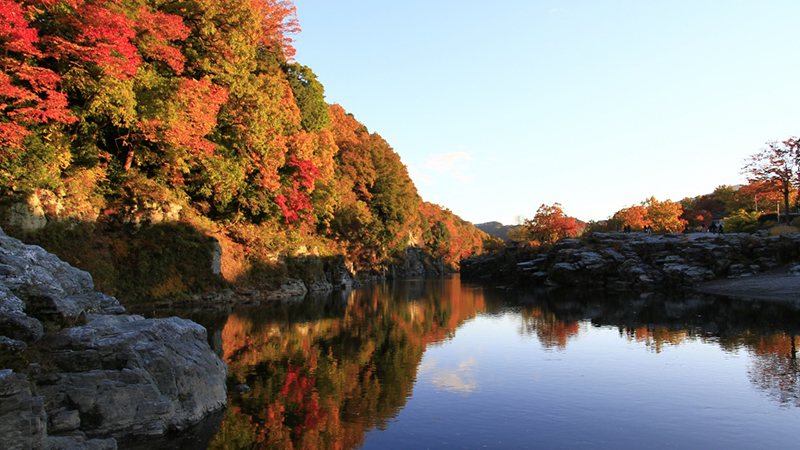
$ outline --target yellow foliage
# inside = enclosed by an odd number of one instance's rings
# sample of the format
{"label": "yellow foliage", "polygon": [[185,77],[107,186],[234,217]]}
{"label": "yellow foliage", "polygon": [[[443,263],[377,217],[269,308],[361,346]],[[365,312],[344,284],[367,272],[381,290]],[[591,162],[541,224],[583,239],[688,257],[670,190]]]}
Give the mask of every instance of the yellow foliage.
{"label": "yellow foliage", "polygon": [[174,269],[171,269],[169,277],[161,283],[151,289],[151,295],[155,298],[161,298],[173,295],[178,295],[187,291],[187,287],[183,281],[181,274]]}
{"label": "yellow foliage", "polygon": [[776,226],[769,229],[770,236],[779,236],[784,233],[792,233],[800,231],[797,227],[792,226],[780,225],[781,226]]}

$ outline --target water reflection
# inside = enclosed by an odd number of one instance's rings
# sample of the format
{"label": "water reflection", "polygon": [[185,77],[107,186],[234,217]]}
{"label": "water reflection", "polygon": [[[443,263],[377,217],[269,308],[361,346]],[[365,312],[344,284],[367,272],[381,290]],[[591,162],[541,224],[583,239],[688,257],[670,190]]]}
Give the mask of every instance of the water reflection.
{"label": "water reflection", "polygon": [[782,304],[697,295],[681,298],[669,298],[657,296],[647,299],[602,298],[586,297],[574,292],[553,294],[540,292],[536,294],[526,293],[513,295],[514,301],[523,303],[521,333],[537,336],[543,347],[564,349],[570,339],[575,338],[582,332],[581,321],[586,321],[596,326],[614,326],[630,341],[640,343],[655,353],[660,353],[666,348],[692,342],[717,344],[725,351],[735,353],[743,349],[753,356],[748,373],[753,385],[784,406],[800,406],[800,364],[797,358],[797,336],[800,332],[800,307],[793,303]]}
{"label": "water reflection", "polygon": [[655,355],[693,343],[713,346],[731,354],[750,354],[748,374],[751,385],[785,408],[800,407],[800,379],[795,344],[800,318],[797,306],[706,297],[674,298],[604,298],[573,293],[518,292],[464,284],[456,278],[377,285],[329,297],[308,298],[301,302],[238,310],[223,318],[199,317],[210,330],[213,341],[230,368],[229,389],[244,383],[252,390],[246,394],[232,393],[220,430],[210,443],[210,448],[350,449],[362,446],[369,431],[387,429],[407,403],[418,377],[429,379],[435,389],[465,397],[477,395],[490,380],[481,378],[479,363],[471,355],[445,360],[422,360],[427,349],[445,345],[465,323],[477,318],[512,313],[518,317],[518,335],[533,338],[547,351],[564,352],[594,328],[615,328],[623,340],[644,348]]}
{"label": "water reflection", "polygon": [[800,407],[800,365],[797,360],[796,335],[777,334],[769,336],[756,336],[750,335],[745,338],[749,341],[749,347],[756,357],[749,371],[749,376],[752,383],[782,405],[788,407],[792,406]]}
{"label": "water reflection", "polygon": [[577,321],[570,322],[559,320],[557,316],[553,313],[540,307],[528,306],[521,310],[520,314],[522,323],[519,329],[520,333],[524,335],[536,335],[544,348],[552,348],[565,349],[570,338],[574,338],[578,336],[581,330],[581,323]]}
{"label": "water reflection", "polygon": [[[211,448],[350,449],[363,444],[366,431],[373,428],[384,428],[404,405],[411,392],[422,356],[427,346],[450,338],[460,324],[486,309],[480,289],[464,288],[457,282],[438,280],[374,286],[350,292],[345,301],[333,307],[318,299],[308,299],[297,305],[236,311],[229,316],[222,330],[223,357],[230,367],[229,385],[247,384],[251,389],[249,394],[232,397],[220,431],[211,444]],[[458,381],[442,381],[457,386]]]}
{"label": "water reflection", "polygon": [[455,368],[442,367],[441,363],[437,361],[431,361],[420,366],[419,371],[419,375],[430,374],[434,385],[441,390],[467,395],[478,391],[479,389],[477,378],[474,373],[474,369],[477,363],[474,358],[469,357],[457,363]]}

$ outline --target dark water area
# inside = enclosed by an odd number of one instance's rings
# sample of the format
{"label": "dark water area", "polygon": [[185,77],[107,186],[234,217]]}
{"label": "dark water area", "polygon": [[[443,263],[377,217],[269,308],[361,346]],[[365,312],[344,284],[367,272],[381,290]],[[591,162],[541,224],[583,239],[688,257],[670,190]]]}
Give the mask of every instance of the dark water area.
{"label": "dark water area", "polygon": [[[229,365],[229,405],[223,416],[208,422],[186,440],[169,442],[169,448],[256,449],[373,449],[450,448],[571,449],[798,448],[800,444],[800,365],[795,355],[800,331],[800,306],[695,295],[683,297],[613,297],[575,292],[550,293],[496,288],[466,283],[456,278],[398,281],[296,301],[222,312],[187,311],[180,314],[207,326],[210,344]],[[241,383],[250,387],[247,393],[236,392]]]}

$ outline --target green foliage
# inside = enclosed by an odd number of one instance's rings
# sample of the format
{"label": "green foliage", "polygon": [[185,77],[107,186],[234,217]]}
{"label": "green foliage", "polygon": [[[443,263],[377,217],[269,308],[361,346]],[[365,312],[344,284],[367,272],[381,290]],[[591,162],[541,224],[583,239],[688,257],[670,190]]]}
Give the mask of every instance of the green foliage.
{"label": "green foliage", "polygon": [[[388,143],[337,105],[326,105],[323,86],[310,68],[291,62],[291,33],[298,31],[293,4],[286,0],[147,2],[37,2],[35,9],[20,0],[9,0],[7,8],[15,14],[0,19],[12,33],[0,45],[0,58],[7,76],[0,90],[0,184],[7,199],[46,188],[66,213],[50,215],[54,224],[28,237],[95,275],[99,289],[132,301],[166,298],[219,282],[202,275],[208,272],[208,234],[227,244],[226,276],[229,281],[271,286],[292,271],[304,272],[301,266],[287,268],[278,254],[292,254],[301,242],[321,242],[322,254],[343,253],[365,271],[400,257],[409,241],[428,231],[427,244],[449,263],[481,250],[483,235],[448,211],[429,207],[427,216],[417,211],[422,203],[404,165]],[[180,205],[193,224],[147,226],[147,213],[168,203]]]}
{"label": "green foliage", "polygon": [[35,188],[54,189],[61,187],[62,183],[60,177],[61,171],[69,167],[72,158],[69,149],[59,137],[58,133],[53,133],[53,139],[44,134],[34,134],[25,139],[25,149],[18,149],[11,147],[4,149],[5,157],[0,157],[0,185],[6,193],[21,192],[30,192]]}
{"label": "green foliage", "polygon": [[451,235],[449,230],[445,224],[441,222],[436,222],[431,227],[430,231],[429,246],[434,250],[435,254],[445,254],[451,246]]}
{"label": "green foliage", "polygon": [[376,218],[379,232],[379,238],[385,243],[389,244],[390,252],[395,252],[405,247],[406,241],[402,236],[402,232],[413,218],[413,213],[419,200],[416,190],[408,175],[406,167],[401,162],[399,157],[388,145],[384,140],[374,133],[370,138],[376,141],[376,145],[372,148],[372,160],[376,175],[373,186],[369,189],[372,199],[370,208]]}
{"label": "green foliage", "polygon": [[759,214],[755,212],[747,212],[743,210],[739,210],[734,213],[725,220],[724,227],[726,232],[739,232],[754,233],[760,228],[758,220]]}
{"label": "green foliage", "polygon": [[294,64],[284,64],[284,71],[294,96],[295,101],[301,113],[302,118],[301,123],[304,130],[311,132],[316,132],[321,130],[330,128],[330,118],[328,106],[324,98],[324,88],[310,68],[294,63]]}

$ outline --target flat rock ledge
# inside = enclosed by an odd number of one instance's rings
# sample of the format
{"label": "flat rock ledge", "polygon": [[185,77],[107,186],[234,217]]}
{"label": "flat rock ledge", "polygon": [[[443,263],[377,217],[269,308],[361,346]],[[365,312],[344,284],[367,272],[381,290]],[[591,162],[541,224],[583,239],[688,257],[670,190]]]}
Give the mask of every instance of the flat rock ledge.
{"label": "flat rock ledge", "polygon": [[800,233],[785,233],[779,236],[769,236],[763,233],[753,235],[740,233],[719,235],[708,233],[697,233],[657,235],[641,233],[595,233],[579,239],[565,239],[555,244],[550,251],[536,255],[517,249],[484,255],[462,262],[462,278],[482,279],[550,287],[562,287],[616,291],[646,292],[694,289],[712,280],[745,278],[765,273],[781,267],[795,267],[800,259]]}
{"label": "flat rock ledge", "polygon": [[177,318],[151,319],[124,314],[125,310],[115,298],[95,292],[91,275],[65,263],[39,247],[26,245],[0,231],[0,449],[116,449],[118,442],[161,437],[169,433],[186,429],[225,408],[227,367],[208,345],[206,329],[191,321]]}

